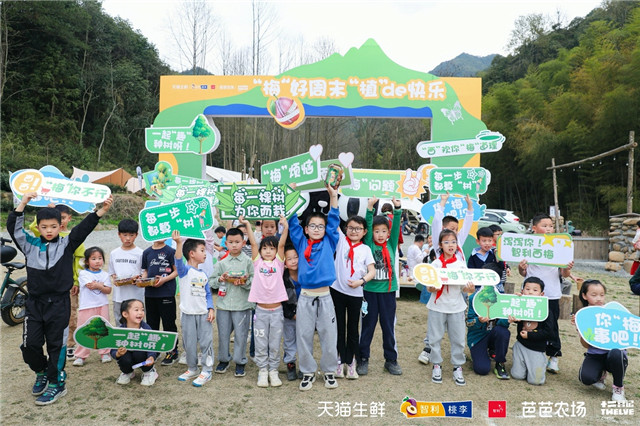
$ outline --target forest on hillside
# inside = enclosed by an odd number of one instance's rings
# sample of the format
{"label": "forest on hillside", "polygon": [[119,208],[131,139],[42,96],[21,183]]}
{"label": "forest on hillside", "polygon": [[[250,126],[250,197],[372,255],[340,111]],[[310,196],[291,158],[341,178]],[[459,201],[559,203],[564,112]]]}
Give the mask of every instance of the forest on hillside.
{"label": "forest on hillside", "polygon": [[[144,149],[144,132],[158,113],[159,75],[177,74],[160,60],[156,48],[126,21],[106,15],[99,2],[78,0],[61,2],[3,2],[0,6],[0,76],[2,181],[5,188],[8,171],[54,164],[69,176],[73,166],[93,170],[152,168],[158,158]],[[479,75],[483,78],[483,120],[490,130],[502,132],[508,139],[500,152],[483,155],[481,164],[492,172],[492,183],[481,201],[489,207],[513,209],[525,220],[554,203],[550,171],[546,170],[554,157],[557,164],[578,160],[626,144],[631,129],[640,137],[640,10],[638,2],[607,1],[586,16],[566,23],[535,15],[521,17],[514,25],[511,55],[494,57],[490,68]],[[263,163],[303,152],[312,144],[321,143],[328,157],[351,150],[356,156],[355,167],[391,169],[415,168],[423,161],[415,151],[416,142],[430,138],[429,120],[310,119],[294,131],[283,130],[271,119],[225,118],[216,121],[224,139],[220,148],[208,156],[207,164],[255,174]],[[561,213],[582,228],[605,228],[607,216],[624,212],[626,204],[626,154],[622,153],[588,165],[558,171]],[[232,41],[220,39],[215,45],[222,62],[220,74],[256,74],[261,70],[260,37],[250,47],[232,46]],[[321,40],[304,44],[306,51],[282,50],[276,59],[280,71],[326,58],[336,51],[331,40]],[[254,5],[254,24],[269,16]],[[195,60],[189,72],[207,73]]]}

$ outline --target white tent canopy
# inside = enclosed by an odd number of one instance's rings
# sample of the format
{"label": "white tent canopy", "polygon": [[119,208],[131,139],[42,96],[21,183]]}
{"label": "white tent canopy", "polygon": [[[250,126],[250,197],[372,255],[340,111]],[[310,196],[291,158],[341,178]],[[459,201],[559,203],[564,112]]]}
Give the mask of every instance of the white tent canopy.
{"label": "white tent canopy", "polygon": [[211,180],[223,183],[227,183],[238,182],[242,180],[242,173],[223,169],[210,166],[206,166],[206,176],[207,180]]}

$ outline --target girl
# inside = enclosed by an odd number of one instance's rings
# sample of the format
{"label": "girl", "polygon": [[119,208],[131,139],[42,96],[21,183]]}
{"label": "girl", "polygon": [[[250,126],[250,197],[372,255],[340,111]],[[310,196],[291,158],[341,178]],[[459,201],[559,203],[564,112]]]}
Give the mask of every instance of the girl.
{"label": "girl", "polygon": [[[618,349],[606,350],[596,348],[591,346],[581,338],[581,344],[587,349],[583,363],[579,371],[579,380],[586,385],[592,385],[600,390],[605,390],[605,380],[607,372],[611,373],[613,377],[613,384],[612,401],[626,401],[623,382],[628,362],[626,351]],[[599,280],[586,280],[582,285],[579,295],[584,307],[591,306],[603,306],[605,303],[606,288]],[[575,326],[575,317],[572,317],[572,322]]]}
{"label": "girl", "polygon": [[[116,360],[122,372],[115,383],[125,385],[129,383],[131,379],[135,377],[135,373],[131,367],[142,362],[147,362],[141,369],[143,372],[141,384],[145,386],[152,386],[155,382],[158,376],[157,372],[153,366],[159,354],[158,352],[135,351],[129,351],[124,347],[111,350],[111,354]],[[141,329],[151,330],[151,327],[143,321],[145,313],[143,302],[136,299],[129,299],[121,302],[121,327],[137,329]]]}
{"label": "girl", "polygon": [[[448,333],[451,347],[451,362],[454,366],[453,377],[456,385],[462,386],[466,384],[462,371],[462,366],[466,360],[464,355],[466,326],[465,321],[465,310],[467,306],[462,292],[473,293],[475,289],[473,283],[469,282],[466,286],[456,285],[444,285],[439,289],[430,286],[426,287],[429,292],[433,293],[426,306],[429,310],[428,321],[428,330],[429,342],[431,347],[430,358],[433,363],[432,379],[433,383],[442,383],[442,374],[440,365],[442,361],[441,348],[441,341],[444,335],[445,327]],[[439,234],[439,246],[442,254],[431,264],[437,268],[460,269],[467,267],[465,263],[457,259],[456,254],[458,249],[456,232],[446,229]]]}
{"label": "girl", "polygon": [[[102,249],[98,247],[91,247],[84,252],[84,263],[85,269],[79,272],[78,278],[79,286],[79,301],[78,324],[83,324],[93,316],[100,316],[109,322],[109,301],[106,295],[111,293],[111,282],[109,274],[101,269],[104,264],[104,253]],[[90,353],[90,349],[78,345],[75,350],[75,359],[73,366],[83,366],[86,359]],[[113,360],[109,354],[109,349],[99,349],[98,351],[104,364]]]}
{"label": "girl", "polygon": [[240,222],[246,226],[248,237],[251,244],[252,256],[254,267],[254,275],[248,299],[249,302],[257,303],[254,325],[255,351],[255,362],[259,369],[258,379],[257,383],[258,387],[268,387],[269,383],[274,387],[283,385],[278,375],[280,340],[281,342],[284,320],[282,302],[289,299],[283,282],[284,264],[284,248],[288,231],[288,223],[282,215],[279,222],[283,227],[283,231],[279,241],[275,236],[268,236],[262,239],[258,247],[250,224],[244,217],[240,217]]}
{"label": "girl", "polygon": [[371,249],[361,241],[367,232],[367,224],[364,218],[356,215],[348,219],[346,226],[347,236],[339,229],[340,238],[336,250],[335,264],[336,276],[336,281],[331,285],[330,290],[335,309],[337,325],[337,348],[339,357],[337,367],[336,378],[344,378],[344,365],[347,365],[347,379],[357,379],[356,360],[360,359],[359,342],[359,320],[363,297],[363,286],[375,276],[375,263]]}

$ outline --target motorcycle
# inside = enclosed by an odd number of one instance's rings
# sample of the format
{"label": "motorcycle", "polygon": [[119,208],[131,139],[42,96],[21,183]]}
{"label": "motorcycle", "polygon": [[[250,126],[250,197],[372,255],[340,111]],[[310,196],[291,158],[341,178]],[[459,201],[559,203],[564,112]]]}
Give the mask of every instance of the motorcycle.
{"label": "motorcycle", "polygon": [[22,277],[14,280],[11,275],[14,271],[22,269],[26,267],[25,263],[11,262],[17,255],[17,250],[13,247],[5,244],[13,242],[9,239],[0,237],[0,259],[2,266],[6,267],[6,273],[0,291],[0,309],[2,320],[11,327],[23,323],[26,312],[26,301],[28,296],[27,285],[27,277]]}

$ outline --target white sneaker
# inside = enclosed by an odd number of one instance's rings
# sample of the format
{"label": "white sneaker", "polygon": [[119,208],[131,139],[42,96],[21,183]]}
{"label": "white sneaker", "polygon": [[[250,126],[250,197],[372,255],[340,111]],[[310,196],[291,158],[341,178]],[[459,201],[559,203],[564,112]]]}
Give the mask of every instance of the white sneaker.
{"label": "white sneaker", "polygon": [[335,376],[337,378],[344,378],[344,366],[342,363],[338,363],[338,365]]}
{"label": "white sneaker", "polygon": [[146,386],[152,386],[155,382],[158,377],[158,373],[156,372],[155,368],[153,368],[147,372],[143,373],[141,381],[141,385]]}
{"label": "white sneaker", "polygon": [[351,364],[347,364],[347,369],[346,378],[349,379],[357,379],[360,377],[359,376],[356,370],[357,364],[355,360],[356,359],[354,359]]}
{"label": "white sneaker", "polygon": [[423,350],[419,356],[418,359],[419,362],[425,365],[428,365],[430,361],[430,353],[425,350]]}
{"label": "white sneaker", "polygon": [[269,378],[270,385],[273,387],[278,387],[282,385],[282,381],[280,379],[278,375],[278,370],[270,370],[268,374]]}
{"label": "white sneaker", "polygon": [[624,387],[618,387],[614,385],[613,388],[612,397],[612,401],[626,401]]}
{"label": "white sneaker", "polygon": [[117,384],[124,385],[129,384],[131,379],[135,378],[135,372],[132,371],[131,373],[121,373],[116,382]]}
{"label": "white sneaker", "polygon": [[82,367],[84,364],[84,360],[81,358],[76,358],[72,364],[73,366]]}
{"label": "white sneaker", "polygon": [[186,351],[183,351],[180,355],[178,362],[178,363],[183,365],[187,365],[187,360]]}
{"label": "white sneaker", "polygon": [[592,384],[592,386],[599,390],[603,391],[606,390],[605,380],[608,372],[604,371],[599,381],[595,383]]}
{"label": "white sneaker", "polygon": [[331,389],[336,388],[338,387],[338,383],[336,379],[332,373],[326,373],[325,372],[324,377],[325,388]]}
{"label": "white sneaker", "polygon": [[199,372],[198,371],[194,371],[188,370],[186,371],[178,377],[178,380],[181,381],[186,381],[193,378],[197,377],[199,374]]}
{"label": "white sneaker", "polygon": [[105,354],[101,356],[101,362],[103,363],[107,363],[112,361],[112,357],[108,354]]}
{"label": "white sneaker", "polygon": [[553,374],[557,374],[559,371],[558,358],[556,357],[550,357],[547,366],[547,371]]}
{"label": "white sneaker", "polygon": [[440,365],[436,364],[433,365],[432,376],[432,382],[440,384],[441,382],[442,384],[442,373]]}
{"label": "white sneaker", "polygon": [[209,381],[211,380],[212,376],[212,372],[202,372],[192,383],[193,386],[197,387],[201,387]]}
{"label": "white sneaker", "polygon": [[260,369],[258,375],[257,387],[263,387],[265,388],[269,386],[269,372],[265,369]]}
{"label": "white sneaker", "polygon": [[461,386],[465,386],[466,382],[463,376],[463,372],[462,367],[458,367],[453,369],[453,377],[456,385]]}

